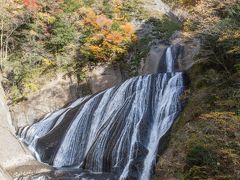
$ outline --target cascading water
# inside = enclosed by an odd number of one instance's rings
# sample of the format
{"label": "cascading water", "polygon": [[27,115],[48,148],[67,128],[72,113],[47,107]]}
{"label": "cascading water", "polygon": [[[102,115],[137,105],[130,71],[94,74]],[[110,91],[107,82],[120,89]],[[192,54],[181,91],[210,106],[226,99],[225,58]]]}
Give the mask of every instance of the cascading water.
{"label": "cascading water", "polygon": [[184,88],[182,72],[174,72],[174,60],[172,55],[171,46],[166,50],[166,73],[154,74],[136,77],[125,81],[122,85],[111,88],[97,94],[83,98],[81,98],[67,106],[49,115],[42,120],[29,127],[22,128],[18,130],[17,134],[22,141],[28,145],[29,149],[33,151],[38,160],[49,164],[58,169],[64,168],[65,171],[75,171],[70,175],[62,175],[69,178],[78,179],[138,179],[145,180],[150,178],[155,163],[160,140],[170,128],[181,109],[181,103],[179,98]]}
{"label": "cascading water", "polygon": [[174,72],[174,60],[172,55],[172,51],[170,47],[168,49],[167,47],[166,56],[166,64],[167,72]]}

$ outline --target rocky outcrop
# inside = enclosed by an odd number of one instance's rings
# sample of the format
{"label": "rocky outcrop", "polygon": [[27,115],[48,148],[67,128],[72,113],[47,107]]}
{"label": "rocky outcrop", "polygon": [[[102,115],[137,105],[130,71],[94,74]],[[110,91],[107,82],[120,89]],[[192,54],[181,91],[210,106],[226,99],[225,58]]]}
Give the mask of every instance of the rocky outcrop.
{"label": "rocky outcrop", "polygon": [[156,12],[154,13],[159,12],[165,14],[173,20],[179,23],[181,23],[188,15],[189,14],[185,11],[181,9],[170,9],[172,8],[161,0],[154,0],[152,1],[147,1],[145,5],[144,6],[145,9],[149,11],[149,13]]}
{"label": "rocky outcrop", "polygon": [[159,65],[162,59],[164,59],[164,55],[166,50],[169,45],[170,44],[162,43],[162,42],[156,45],[152,46],[148,54],[147,58],[142,60],[140,64],[139,70],[139,74],[149,74],[156,73],[158,71]]}
{"label": "rocky outcrop", "polygon": [[165,66],[163,64],[167,62],[162,61],[166,58],[164,56],[166,51],[168,47],[172,46],[173,55],[176,60],[175,67],[176,71],[185,71],[192,67],[194,63],[194,57],[199,53],[200,47],[200,40],[198,39],[192,38],[188,38],[187,36],[180,32],[176,32],[171,38],[169,42],[161,41],[152,46],[146,59],[142,60],[141,63],[139,70],[139,74],[148,74],[160,72],[165,71],[160,69]]}
{"label": "rocky outcrop", "polygon": [[88,82],[92,93],[95,93],[111,87],[122,82],[123,80],[123,79],[119,66],[115,65],[107,64],[100,65],[102,64],[100,64],[92,69],[89,73],[88,76],[89,77]]}
{"label": "rocky outcrop", "polygon": [[[13,125],[16,127],[20,127],[25,126],[31,124],[43,116],[63,106],[70,101],[75,99],[83,94],[84,83],[80,85],[77,84],[76,80],[62,75],[64,74],[59,74],[54,78],[48,82],[36,92],[32,93],[23,101],[16,104],[11,105],[10,108],[13,120]],[[79,87],[83,86],[82,88]]]}
{"label": "rocky outcrop", "polygon": [[170,40],[172,45],[173,45],[177,48],[176,49],[178,55],[177,59],[178,63],[178,67],[180,71],[185,71],[189,69],[193,66],[194,62],[194,57],[197,56],[200,50],[201,43],[199,39],[197,38],[192,37],[188,37],[188,35],[180,31],[179,31],[174,34],[173,35]]}
{"label": "rocky outcrop", "polygon": [[78,84],[76,78],[65,76],[63,74],[59,74],[54,78],[48,82],[36,92],[32,93],[23,101],[16,104],[11,104],[10,108],[13,120],[13,124],[16,128],[25,126],[29,125],[51,112],[62,107],[71,101],[75,100],[79,97],[98,92],[122,82],[123,79],[119,68],[120,67],[108,64],[103,65],[99,65],[95,67],[88,72],[86,81],[81,82],[83,83]]}
{"label": "rocky outcrop", "polygon": [[[12,179],[17,176],[21,175],[25,175],[35,173],[41,172],[48,171],[49,168],[47,166],[40,163],[36,161],[28,150],[24,148],[24,146],[19,142],[15,136],[15,133],[14,128],[11,123],[11,118],[9,110],[6,104],[4,93],[4,92],[1,85],[0,86],[0,148],[0,179],[3,180],[8,179]],[[1,78],[0,81],[1,83]]]}

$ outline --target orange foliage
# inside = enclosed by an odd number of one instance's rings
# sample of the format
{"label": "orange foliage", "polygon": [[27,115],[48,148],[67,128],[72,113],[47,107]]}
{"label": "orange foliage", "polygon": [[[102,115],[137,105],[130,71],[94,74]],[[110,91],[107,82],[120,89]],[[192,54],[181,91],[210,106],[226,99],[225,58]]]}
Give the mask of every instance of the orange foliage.
{"label": "orange foliage", "polygon": [[96,54],[101,53],[102,49],[99,47],[95,45],[91,45],[90,44],[89,49],[93,54]]}
{"label": "orange foliage", "polygon": [[[113,23],[113,20],[109,18],[102,14],[98,15],[92,9],[88,8],[81,8],[81,14],[83,25],[83,29],[87,30],[86,31],[86,35],[83,41],[81,52],[87,57],[93,58],[98,61],[114,61],[116,60],[126,53],[129,46],[135,39],[135,29],[133,25],[129,23],[117,21]],[[119,25],[120,28],[113,30],[114,23]]]}
{"label": "orange foliage", "polygon": [[114,32],[114,31],[110,33],[106,36],[106,40],[111,43],[115,44],[119,44],[122,43],[123,39],[123,37],[121,33],[119,32]]}
{"label": "orange foliage", "polygon": [[127,24],[122,25],[122,27],[121,27],[125,33],[132,34],[136,31],[135,30],[134,26],[130,23],[125,23]]}
{"label": "orange foliage", "polygon": [[83,24],[86,26],[90,26],[97,27],[96,20],[96,13],[92,10],[89,8],[81,8],[80,11],[81,15],[83,18]]}
{"label": "orange foliage", "polygon": [[40,9],[40,6],[38,2],[36,1],[38,0],[23,0],[23,3],[28,10],[32,11],[36,11]]}
{"label": "orange foliage", "polygon": [[103,15],[100,15],[96,17],[96,24],[100,27],[98,28],[110,29],[108,28],[112,26],[112,20],[107,18],[107,17]]}

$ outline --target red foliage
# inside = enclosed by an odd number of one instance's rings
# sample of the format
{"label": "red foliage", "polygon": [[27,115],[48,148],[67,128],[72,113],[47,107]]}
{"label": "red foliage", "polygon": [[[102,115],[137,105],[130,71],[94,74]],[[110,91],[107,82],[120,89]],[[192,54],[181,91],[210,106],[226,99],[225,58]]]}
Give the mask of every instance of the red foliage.
{"label": "red foliage", "polygon": [[38,2],[36,1],[38,0],[23,0],[23,3],[27,9],[31,11],[35,11],[39,10],[40,6]]}

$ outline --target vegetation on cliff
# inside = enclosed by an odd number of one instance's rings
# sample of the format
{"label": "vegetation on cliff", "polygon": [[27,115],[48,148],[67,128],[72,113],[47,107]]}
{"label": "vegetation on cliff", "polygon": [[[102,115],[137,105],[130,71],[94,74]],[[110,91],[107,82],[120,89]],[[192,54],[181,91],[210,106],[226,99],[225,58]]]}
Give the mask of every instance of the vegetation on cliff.
{"label": "vegetation on cliff", "polygon": [[240,72],[239,68],[240,62],[240,5],[239,1],[214,1],[210,0],[188,1],[167,1],[165,2],[174,3],[173,7],[181,8],[189,13],[186,20],[183,23],[183,32],[189,36],[200,38],[202,42],[200,53],[195,59],[195,64],[187,73],[189,78],[188,83],[188,87],[183,96],[183,99],[186,103],[185,108],[173,128],[170,141],[168,148],[159,161],[156,171],[156,178],[177,177],[181,179],[239,179],[240,165],[240,143],[240,137],[239,133],[240,127]]}
{"label": "vegetation on cliff", "polygon": [[[2,36],[1,53],[1,70],[5,77],[4,84],[5,89],[12,103],[24,100],[29,93],[36,91],[45,83],[59,72],[71,76],[77,77],[79,82],[86,78],[86,70],[88,66],[93,66],[99,63],[118,63],[127,70],[130,75],[137,75],[137,70],[140,60],[146,56],[151,42],[155,39],[161,39],[168,38],[179,26],[167,17],[161,14],[157,14],[156,16],[148,15],[143,7],[146,2],[141,0],[114,0],[108,1],[102,0],[98,1],[70,0],[53,1],[45,0],[12,0],[8,1],[2,0],[1,12],[2,25],[1,32]],[[153,28],[145,36],[140,36],[139,31],[143,28],[135,26],[138,24],[147,24]],[[130,61],[125,60],[130,57]]]}

